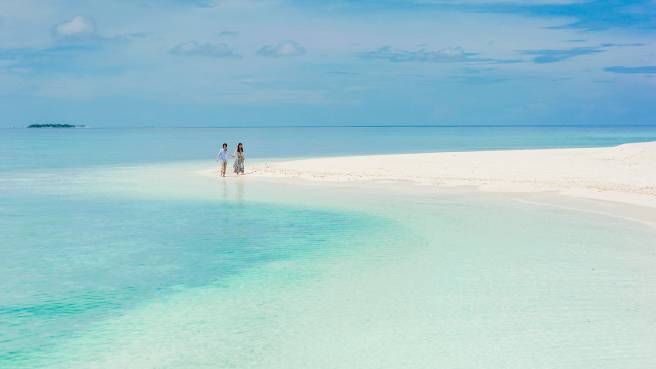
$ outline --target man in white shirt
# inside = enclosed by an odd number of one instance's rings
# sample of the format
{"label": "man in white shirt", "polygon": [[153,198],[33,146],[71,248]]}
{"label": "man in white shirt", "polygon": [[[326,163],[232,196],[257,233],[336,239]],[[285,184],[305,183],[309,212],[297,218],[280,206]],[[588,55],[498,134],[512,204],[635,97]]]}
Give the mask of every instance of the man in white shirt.
{"label": "man in white shirt", "polygon": [[228,158],[229,156],[228,151],[228,147],[227,143],[223,143],[222,148],[219,152],[217,156],[217,161],[219,161],[221,176],[225,177],[226,170]]}

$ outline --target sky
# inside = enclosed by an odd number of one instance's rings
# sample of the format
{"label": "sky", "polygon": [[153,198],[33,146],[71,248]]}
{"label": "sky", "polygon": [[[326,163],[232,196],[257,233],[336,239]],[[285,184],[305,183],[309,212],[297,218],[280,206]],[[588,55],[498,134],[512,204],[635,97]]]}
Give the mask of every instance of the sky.
{"label": "sky", "polygon": [[656,125],[656,0],[330,0],[0,0],[0,127],[21,127],[35,123],[61,123],[86,124],[92,127],[168,127],[302,125]]}

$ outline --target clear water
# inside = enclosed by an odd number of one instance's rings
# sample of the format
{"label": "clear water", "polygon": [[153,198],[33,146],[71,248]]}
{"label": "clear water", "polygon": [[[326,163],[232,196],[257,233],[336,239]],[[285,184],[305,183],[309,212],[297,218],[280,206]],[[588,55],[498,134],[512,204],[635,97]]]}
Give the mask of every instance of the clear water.
{"label": "clear water", "polygon": [[221,203],[214,201],[142,201],[72,196],[49,197],[28,195],[2,200],[3,231],[0,241],[3,258],[0,274],[3,284],[0,329],[10,339],[2,345],[0,360],[19,365],[33,353],[40,351],[56,340],[84,329],[91,323],[133,307],[139,303],[176,290],[220,283],[225,279],[261,265],[287,259],[299,254],[308,257],[321,252],[337,237],[351,240],[358,230],[376,228],[376,221],[362,216],[324,211],[266,205]]}
{"label": "clear water", "polygon": [[455,151],[493,149],[613,146],[629,142],[656,141],[656,126],[620,127],[584,127],[345,127],[245,128],[202,128],[192,129],[174,128],[124,129],[0,129],[0,170],[67,168],[108,165],[164,162],[213,158],[220,144],[228,142],[232,151],[238,142],[244,142],[249,158],[271,158],[414,152]]}
{"label": "clear water", "polygon": [[614,217],[531,204],[476,194],[408,195],[352,189],[268,183],[249,178],[219,180],[194,174],[205,164],[169,162],[212,156],[214,142],[244,140],[252,157],[289,156],[516,147],[595,146],[653,139],[653,128],[616,129],[571,128],[539,135],[527,128],[490,130],[485,138],[463,135],[458,129],[328,128],[265,130],[2,130],[0,169],[0,368],[467,368],[650,368],[656,365],[653,319],[656,314],[654,231],[646,226]]}

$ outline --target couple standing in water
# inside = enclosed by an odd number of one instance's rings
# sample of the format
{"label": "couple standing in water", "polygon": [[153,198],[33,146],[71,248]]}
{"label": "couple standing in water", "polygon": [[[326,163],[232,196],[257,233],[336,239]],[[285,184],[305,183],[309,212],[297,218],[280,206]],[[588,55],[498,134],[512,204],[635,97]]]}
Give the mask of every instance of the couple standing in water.
{"label": "couple standing in water", "polygon": [[230,156],[235,157],[235,160],[233,166],[234,173],[238,175],[240,174],[244,175],[244,161],[245,159],[243,145],[242,143],[238,143],[237,148],[232,156],[228,152],[228,147],[227,143],[223,143],[222,147],[217,156],[217,161],[219,162],[220,168],[221,176],[225,177],[227,165],[227,162]]}

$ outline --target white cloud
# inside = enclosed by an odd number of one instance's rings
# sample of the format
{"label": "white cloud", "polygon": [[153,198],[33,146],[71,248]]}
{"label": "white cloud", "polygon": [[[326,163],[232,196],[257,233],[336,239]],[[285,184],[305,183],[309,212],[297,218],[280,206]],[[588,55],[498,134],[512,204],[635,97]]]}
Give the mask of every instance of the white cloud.
{"label": "white cloud", "polygon": [[294,41],[287,41],[274,45],[267,45],[263,46],[257,51],[257,55],[261,56],[270,57],[290,57],[303,55],[306,51],[304,47],[298,43]]}
{"label": "white cloud", "polygon": [[53,29],[53,33],[56,38],[63,40],[79,40],[95,38],[97,34],[97,29],[94,21],[89,18],[81,16],[74,16],[71,20],[55,25]]}
{"label": "white cloud", "polygon": [[194,41],[186,42],[177,45],[170,50],[171,54],[182,55],[217,57],[217,58],[224,57],[239,57],[239,54],[230,46],[224,43],[202,43]]}
{"label": "white cloud", "polygon": [[443,63],[465,62],[476,63],[492,63],[502,63],[513,62],[510,60],[499,60],[490,58],[480,57],[477,53],[467,52],[461,47],[452,47],[436,50],[429,50],[425,49],[413,50],[394,49],[389,46],[384,46],[372,51],[362,52],[357,54],[360,58],[367,59],[373,59],[384,60],[394,62],[420,62]]}

